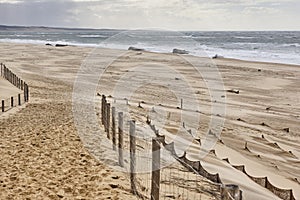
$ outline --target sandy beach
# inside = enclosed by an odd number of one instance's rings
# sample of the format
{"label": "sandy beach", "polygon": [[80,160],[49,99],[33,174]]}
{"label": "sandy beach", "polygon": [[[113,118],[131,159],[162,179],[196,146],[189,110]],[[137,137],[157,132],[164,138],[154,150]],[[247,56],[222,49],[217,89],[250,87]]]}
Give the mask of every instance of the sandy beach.
{"label": "sandy beach", "polygon": [[[73,46],[59,47],[25,44],[0,43],[1,62],[27,82],[30,88],[30,102],[10,114],[0,114],[0,154],[2,155],[0,163],[0,199],[137,199],[131,194],[128,175],[101,162],[87,151],[78,134],[72,110],[73,83],[79,78],[77,73],[83,63],[92,62],[94,58],[89,55],[98,55],[96,64],[110,61],[114,56],[119,58],[106,69],[99,82],[94,95],[99,94],[111,95],[110,102],[116,101],[115,105],[120,108],[124,107],[123,93],[115,94],[116,88],[127,84],[124,74],[133,71],[133,66],[139,66],[146,62],[163,65],[169,65],[186,79],[189,86],[195,89],[195,96],[201,105],[200,110],[189,110],[190,97],[182,93],[188,115],[184,119],[186,129],[192,129],[193,134],[198,138],[205,139],[211,114],[210,92],[206,87],[206,82],[191,68],[187,68],[188,64],[186,60],[200,60],[202,64],[207,62],[216,64],[223,82],[226,102],[226,113],[216,116],[225,120],[220,137],[214,148],[216,155],[209,155],[202,160],[199,156],[199,145],[193,144],[184,149],[191,160],[200,160],[210,173],[218,173],[225,184],[237,184],[243,192],[244,199],[281,199],[267,189],[257,184],[246,175],[233,167],[244,165],[247,173],[254,177],[266,177],[275,186],[282,189],[292,189],[295,198],[300,199],[300,80],[300,66],[246,61],[230,59],[216,59],[212,61],[208,59],[189,56],[184,60],[179,55],[128,51],[97,49]],[[181,105],[174,92],[157,84],[138,88],[131,97],[129,109],[132,118],[136,119],[142,127],[146,127],[145,118],[148,114],[152,104],[161,106],[168,117],[165,121],[163,116],[155,116],[158,127],[162,121],[161,133],[166,135],[168,140],[172,141],[172,134],[179,134],[181,129],[180,110],[175,107]],[[19,91],[0,77],[0,98],[8,98]],[[161,73],[152,77],[145,73],[136,79],[143,82],[152,79],[166,78],[177,81],[179,76]],[[203,193],[203,199],[217,199],[216,194]],[[215,188],[215,184],[202,180],[207,190]],[[201,118],[200,123],[193,118],[196,112]],[[141,101],[143,109],[136,107]],[[149,65],[146,72],[154,66]],[[181,151],[180,142],[177,151]],[[223,160],[228,158],[230,164]],[[202,70],[210,70],[207,66]]]}

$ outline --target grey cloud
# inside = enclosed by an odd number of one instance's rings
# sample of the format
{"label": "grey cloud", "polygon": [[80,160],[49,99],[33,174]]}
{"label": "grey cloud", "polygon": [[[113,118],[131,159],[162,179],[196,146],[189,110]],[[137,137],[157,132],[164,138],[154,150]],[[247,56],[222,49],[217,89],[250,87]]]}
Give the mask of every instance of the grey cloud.
{"label": "grey cloud", "polygon": [[35,1],[22,0],[18,3],[1,3],[5,0],[0,0],[0,24],[33,25],[80,27],[109,28],[152,28],[150,27],[173,29],[197,29],[204,30],[209,29],[222,30],[239,29],[248,30],[263,29],[267,30],[274,29],[296,29],[300,30],[300,25],[294,21],[299,18],[298,8],[300,7],[299,0],[284,0],[280,1],[276,0],[208,0],[129,0],[100,0],[96,1],[88,0],[33,0]]}
{"label": "grey cloud", "polygon": [[0,24],[28,25],[42,25],[55,26],[59,24],[62,25],[68,25],[65,21],[69,16],[69,10],[72,10],[75,6],[75,4],[70,2],[52,1],[46,1],[42,2],[38,1],[28,1],[14,4],[6,3],[0,3],[0,14],[1,12]]}

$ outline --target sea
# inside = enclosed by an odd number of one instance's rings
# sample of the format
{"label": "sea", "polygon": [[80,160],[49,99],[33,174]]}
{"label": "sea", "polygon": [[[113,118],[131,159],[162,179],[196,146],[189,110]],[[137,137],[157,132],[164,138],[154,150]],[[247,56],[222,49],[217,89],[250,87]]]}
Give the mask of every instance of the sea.
{"label": "sea", "polygon": [[172,52],[174,48],[183,49],[194,55],[211,57],[216,55],[228,58],[240,59],[244,60],[291,64],[300,65],[300,31],[209,31],[186,31],[182,32],[155,30],[121,30],[101,29],[97,30],[93,29],[42,29],[38,30],[29,28],[25,30],[19,30],[9,31],[0,29],[0,42],[24,43],[37,44],[62,44],[92,47],[102,47],[122,49],[127,49],[132,46],[155,52]]}

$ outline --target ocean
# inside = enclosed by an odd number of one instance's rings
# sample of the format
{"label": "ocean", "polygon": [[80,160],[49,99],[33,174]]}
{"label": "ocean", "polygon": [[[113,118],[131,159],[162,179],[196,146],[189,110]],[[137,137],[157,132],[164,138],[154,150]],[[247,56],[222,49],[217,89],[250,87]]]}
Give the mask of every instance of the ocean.
{"label": "ocean", "polygon": [[175,48],[185,49],[193,55],[206,56],[212,57],[217,54],[226,58],[231,58],[255,61],[292,64],[300,65],[300,32],[290,31],[279,31],[263,32],[259,31],[253,32],[212,32],[190,31],[182,32],[160,31],[132,31],[110,30],[95,30],[73,29],[49,29],[45,28],[38,31],[29,29],[12,31],[0,30],[0,42],[28,43],[37,44],[44,44],[48,43],[55,44],[59,43],[63,44],[94,47],[104,47],[122,49],[126,49],[130,46],[138,47],[147,50],[157,52],[171,52]]}

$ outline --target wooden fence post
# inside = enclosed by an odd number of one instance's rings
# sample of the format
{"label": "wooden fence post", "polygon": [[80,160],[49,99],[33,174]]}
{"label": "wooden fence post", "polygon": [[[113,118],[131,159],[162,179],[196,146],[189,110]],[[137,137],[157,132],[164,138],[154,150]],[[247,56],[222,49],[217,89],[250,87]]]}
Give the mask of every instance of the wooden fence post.
{"label": "wooden fence post", "polygon": [[111,106],[109,102],[106,106],[107,106],[106,111],[107,116],[106,114],[107,131],[106,129],[107,134],[107,138],[110,139],[110,108]]}
{"label": "wooden fence post", "polygon": [[2,100],[2,112],[5,112],[5,102],[6,101]]}
{"label": "wooden fence post", "polygon": [[118,144],[119,160],[119,165],[122,167],[124,167],[123,150],[123,112],[119,112],[118,115],[118,127],[119,139]]}
{"label": "wooden fence post", "polygon": [[27,102],[29,101],[29,88],[27,84],[26,85],[26,90]]}
{"label": "wooden fence post", "polygon": [[9,78],[9,82],[12,83],[12,73],[9,69],[9,74],[10,74]]}
{"label": "wooden fence post", "polygon": [[17,77],[17,87],[20,88],[20,79],[21,78]]}
{"label": "wooden fence post", "polygon": [[105,107],[105,103],[106,99],[105,95],[102,95],[101,111],[101,115],[102,119],[101,117],[102,121],[101,119],[103,126],[104,124],[104,118],[105,114],[104,116]]}
{"label": "wooden fence post", "polygon": [[5,72],[5,79],[7,80],[8,75],[8,71],[5,65],[4,64]]}
{"label": "wooden fence post", "polygon": [[153,140],[152,138],[152,174],[151,193],[151,200],[159,200],[160,186],[160,144],[158,140],[158,138],[154,138]]}
{"label": "wooden fence post", "polygon": [[183,99],[181,99],[181,109],[183,109]]}
{"label": "wooden fence post", "polygon": [[115,117],[116,113],[116,108],[114,107],[112,107],[112,138],[113,150],[116,150],[116,121]]}
{"label": "wooden fence post", "polygon": [[130,138],[130,175],[131,187],[131,191],[133,194],[137,194],[136,183],[136,146],[135,129],[135,121],[131,120],[133,121],[130,121],[130,132],[129,130]]}
{"label": "wooden fence post", "polygon": [[16,76],[17,75],[13,74],[13,85],[16,86]]}
{"label": "wooden fence post", "polygon": [[25,88],[26,83],[24,83],[24,101],[26,102],[27,101],[26,94],[26,86]]}
{"label": "wooden fence post", "polygon": [[24,87],[23,86],[23,80],[21,80],[21,89],[22,91]]}
{"label": "wooden fence post", "polygon": [[4,64],[5,72],[5,78],[7,81],[8,74],[8,70]]}
{"label": "wooden fence post", "polygon": [[21,106],[21,94],[18,94],[18,105]]}
{"label": "wooden fence post", "polygon": [[11,97],[11,107],[14,107],[14,99],[15,98]]}
{"label": "wooden fence post", "polygon": [[7,66],[3,65],[4,69],[4,77],[6,80],[6,71],[7,73],[6,67]]}
{"label": "wooden fence post", "polygon": [[106,132],[107,128],[107,122],[106,124],[107,118],[107,102],[105,98],[103,106],[103,120],[105,132]]}
{"label": "wooden fence post", "polygon": [[238,188],[240,187],[236,185],[232,185],[233,184],[229,185],[221,186],[221,199],[227,199],[242,200],[242,191]]}

